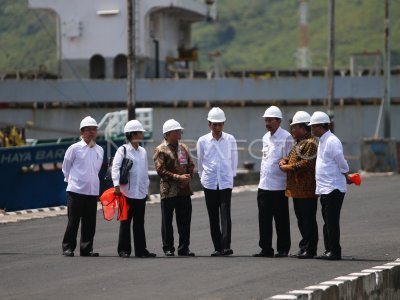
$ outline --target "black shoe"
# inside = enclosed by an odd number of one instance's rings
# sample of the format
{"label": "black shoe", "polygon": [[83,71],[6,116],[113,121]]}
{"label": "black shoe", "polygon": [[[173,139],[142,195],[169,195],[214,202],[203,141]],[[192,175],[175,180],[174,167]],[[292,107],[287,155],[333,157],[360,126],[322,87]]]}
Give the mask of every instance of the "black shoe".
{"label": "black shoe", "polygon": [[341,260],[341,255],[337,254],[334,253],[329,251],[330,252],[325,251],[322,255],[313,257],[317,259],[332,260]]}
{"label": "black shoe", "polygon": [[191,252],[189,249],[185,251],[178,251],[178,256],[195,256],[195,253]]}
{"label": "black shoe", "polygon": [[122,258],[129,258],[130,256],[130,254],[126,253],[128,252],[122,251],[120,253],[119,251],[119,256]]}
{"label": "black shoe", "polygon": [[274,253],[273,252],[269,252],[262,250],[261,252],[251,255],[254,257],[274,257]]}
{"label": "black shoe", "polygon": [[326,259],[326,254],[327,256],[328,251],[324,251],[321,255],[317,255],[313,257],[316,259]]}
{"label": "black shoe", "polygon": [[233,250],[231,249],[224,249],[222,252],[222,253],[224,256],[228,256],[233,254]]}
{"label": "black shoe", "polygon": [[277,253],[276,253],[274,257],[279,258],[288,257],[288,253],[286,252],[279,252]]}
{"label": "black shoe", "polygon": [[298,255],[297,254],[297,258],[302,259],[310,259],[314,258],[316,254],[315,253],[311,253],[307,251],[306,251],[302,253]]}
{"label": "black shoe", "polygon": [[99,253],[95,252],[89,252],[87,253],[80,253],[80,256],[85,257],[99,257]]}
{"label": "black shoe", "polygon": [[64,251],[63,252],[63,256],[69,257],[73,257],[74,255],[74,254],[73,250],[69,249],[68,249]]}
{"label": "black shoe", "polygon": [[136,257],[147,258],[157,257],[156,256],[156,254],[154,253],[149,252],[147,249],[141,254],[135,254]]}
{"label": "black shoe", "polygon": [[294,254],[290,254],[290,257],[297,258],[297,257],[305,252],[305,250],[299,250],[298,252]]}
{"label": "black shoe", "polygon": [[169,250],[165,251],[165,256],[169,256],[170,257],[175,256],[175,253],[172,251]]}
{"label": "black shoe", "polygon": [[219,256],[223,256],[223,253],[220,251],[215,250],[217,251],[215,251],[210,255],[214,257]]}
{"label": "black shoe", "polygon": [[341,260],[341,255],[334,254],[333,252],[330,252],[326,253],[326,254],[324,259],[329,260]]}

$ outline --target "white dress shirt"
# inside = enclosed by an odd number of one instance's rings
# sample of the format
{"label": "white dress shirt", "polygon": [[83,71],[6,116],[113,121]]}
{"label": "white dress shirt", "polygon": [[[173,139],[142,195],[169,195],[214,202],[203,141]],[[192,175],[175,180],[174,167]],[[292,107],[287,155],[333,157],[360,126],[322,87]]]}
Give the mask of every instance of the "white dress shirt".
{"label": "white dress shirt", "polygon": [[64,181],[68,183],[67,187],[67,191],[73,192],[85,195],[98,196],[100,187],[99,180],[99,174],[103,161],[104,152],[103,148],[96,144],[91,148],[84,142],[86,141],[82,140],[76,143],[75,143],[68,148],[65,154],[62,169],[65,178]]}
{"label": "white dress shirt", "polygon": [[216,190],[217,188],[222,189],[233,188],[233,177],[236,176],[238,160],[237,145],[235,138],[230,134],[223,132],[218,141],[212,135],[212,131],[204,136],[200,137],[197,144],[198,170],[201,182],[204,188],[209,189]]}
{"label": "white dress shirt", "polygon": [[[126,197],[136,199],[142,199],[146,197],[148,193],[150,180],[148,174],[148,167],[147,154],[145,149],[140,146],[136,149],[130,144],[132,143],[128,143],[123,146],[119,147],[117,151],[113,160],[112,171],[112,178],[114,186],[120,185],[121,190]],[[120,174],[120,169],[122,161],[124,157],[124,151],[123,147],[126,147],[126,157],[134,162],[129,172],[129,179],[128,184],[121,185],[119,184]]]}
{"label": "white dress shirt", "polygon": [[331,193],[333,190],[337,189],[345,193],[347,189],[346,183],[346,179],[343,174],[349,172],[349,167],[347,162],[344,157],[342,144],[338,138],[329,130],[320,137],[316,163],[316,194],[318,195]]}
{"label": "white dress shirt", "polygon": [[268,131],[263,137],[262,158],[260,172],[260,180],[258,188],[265,190],[276,191],[286,190],[286,185],[287,175],[279,167],[279,162],[283,157],[287,157],[293,146],[293,139],[289,132],[279,127],[273,135]]}

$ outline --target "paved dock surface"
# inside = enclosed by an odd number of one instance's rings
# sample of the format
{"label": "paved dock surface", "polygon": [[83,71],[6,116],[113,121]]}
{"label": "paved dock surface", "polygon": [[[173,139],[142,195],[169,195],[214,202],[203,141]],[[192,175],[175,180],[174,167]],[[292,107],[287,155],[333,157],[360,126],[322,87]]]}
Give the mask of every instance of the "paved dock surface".
{"label": "paved dock surface", "polygon": [[[158,253],[158,257],[153,259],[119,258],[116,251],[119,223],[115,221],[106,222],[99,211],[94,250],[100,252],[101,258],[67,257],[61,256],[61,242],[67,220],[63,212],[58,211],[46,213],[57,217],[30,219],[30,214],[24,215],[25,221],[0,224],[0,299],[127,299],[261,299],[318,283],[392,261],[400,257],[400,198],[398,194],[400,183],[400,175],[387,176],[371,176],[364,179],[361,187],[350,186],[343,205],[341,220],[342,261],[299,260],[294,258],[252,258],[251,254],[258,252],[258,229],[256,187],[234,194],[232,201],[232,247],[235,254],[231,257],[209,257],[213,250],[204,198],[193,199],[193,209],[191,239],[191,250],[197,254],[195,258],[164,257],[161,248],[160,223],[160,205],[156,203],[146,206],[146,229],[148,250]],[[292,205],[290,209],[291,216],[292,252],[297,252],[299,235]],[[319,206],[318,214],[320,243],[318,251],[323,252],[322,223]]]}

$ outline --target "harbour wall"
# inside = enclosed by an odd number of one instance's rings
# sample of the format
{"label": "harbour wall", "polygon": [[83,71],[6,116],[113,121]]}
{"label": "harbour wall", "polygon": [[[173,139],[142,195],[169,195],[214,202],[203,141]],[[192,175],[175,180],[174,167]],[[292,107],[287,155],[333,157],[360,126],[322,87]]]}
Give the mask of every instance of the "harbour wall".
{"label": "harbour wall", "polygon": [[[20,127],[26,127],[26,138],[45,139],[75,136],[79,135],[79,123],[83,117],[90,115],[99,121],[107,112],[121,110],[117,108],[113,109],[107,108],[52,108],[48,109],[20,108],[12,108],[0,109],[0,119],[2,124],[14,124]],[[380,105],[342,105],[335,107],[334,127],[335,133],[342,141],[345,155],[352,171],[360,170],[360,151],[363,139],[374,136],[377,125]],[[260,162],[261,140],[266,131],[262,116],[264,111],[269,105],[263,106],[221,106],[225,112],[227,119],[224,130],[234,135],[238,142],[239,152],[239,168],[246,162],[254,163],[255,170],[259,169]],[[173,118],[180,122],[185,129],[182,138],[184,142],[188,144],[194,157],[196,156],[195,145],[198,138],[209,131],[206,118],[210,107],[153,107],[153,139],[145,143],[149,158],[149,167],[153,170],[152,158],[153,150],[162,140],[162,125],[168,119]],[[327,107],[316,105],[279,105],[283,113],[282,127],[288,131],[290,120],[297,110],[304,110],[310,113],[319,110],[325,111]],[[400,105],[394,104],[391,108],[391,131],[393,139],[400,139],[400,117]],[[380,126],[379,135],[382,136],[382,126]]]}

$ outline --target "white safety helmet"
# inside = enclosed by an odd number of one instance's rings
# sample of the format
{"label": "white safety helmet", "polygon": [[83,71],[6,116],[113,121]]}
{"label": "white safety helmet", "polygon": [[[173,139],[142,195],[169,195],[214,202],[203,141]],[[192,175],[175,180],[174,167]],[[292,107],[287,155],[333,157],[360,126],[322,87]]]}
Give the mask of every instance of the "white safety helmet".
{"label": "white safety helmet", "polygon": [[306,123],[308,126],[308,124],[310,121],[311,117],[307,112],[303,111],[297,111],[293,117],[292,121],[290,125],[292,125],[302,123]]}
{"label": "white safety helmet", "polygon": [[276,106],[270,106],[265,112],[263,116],[263,118],[269,117],[273,118],[277,118],[282,119],[282,113],[280,109]]}
{"label": "white safety helmet", "polygon": [[124,127],[124,133],[133,132],[140,132],[138,131],[144,132],[146,131],[143,127],[141,123],[137,120],[129,120]]}
{"label": "white safety helmet", "polygon": [[185,129],[180,125],[180,123],[173,119],[168,119],[163,125],[163,134],[164,134],[171,131],[177,130],[181,130]]}
{"label": "white safety helmet", "polygon": [[223,110],[218,107],[214,107],[209,111],[207,120],[210,122],[215,123],[221,123],[226,121],[226,118]]}
{"label": "white safety helmet", "polygon": [[310,121],[309,126],[319,124],[324,124],[331,123],[330,120],[329,116],[325,113],[321,111],[315,111],[311,117]]}
{"label": "white safety helmet", "polygon": [[80,124],[80,128],[82,131],[82,128],[87,127],[96,127],[97,129],[98,125],[95,119],[90,116],[88,116],[83,119],[82,120]]}

